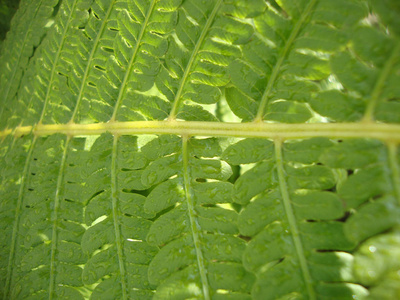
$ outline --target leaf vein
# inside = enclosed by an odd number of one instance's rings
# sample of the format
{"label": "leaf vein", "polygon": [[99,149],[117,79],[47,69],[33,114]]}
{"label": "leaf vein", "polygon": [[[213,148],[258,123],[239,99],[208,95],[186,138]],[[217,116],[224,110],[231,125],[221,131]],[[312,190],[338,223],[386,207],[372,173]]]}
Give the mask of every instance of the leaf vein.
{"label": "leaf vein", "polygon": [[172,109],[168,118],[170,120],[175,120],[177,115],[179,106],[181,102],[181,95],[183,91],[183,88],[189,76],[190,71],[198,53],[203,42],[211,25],[214,20],[217,13],[222,2],[222,0],[218,0],[213,9],[205,25],[197,42],[188,62],[186,66],[185,71],[179,83],[179,87],[175,96]]}
{"label": "leaf vein", "polygon": [[197,261],[198,266],[205,300],[210,300],[209,284],[207,278],[207,271],[205,267],[203,254],[201,249],[200,242],[200,235],[197,224],[196,219],[196,215],[193,201],[191,193],[191,181],[189,177],[189,165],[188,142],[188,137],[183,135],[182,140],[183,169],[184,181],[184,185],[189,217],[190,221],[190,227],[192,232],[193,241],[196,253]]}
{"label": "leaf vein", "polygon": [[291,47],[307,18],[312,10],[312,9],[318,0],[311,0],[307,6],[291,32],[289,37],[285,44],[285,46],[279,56],[279,58],[275,65],[273,69],[266,88],[262,96],[258,112],[254,120],[256,122],[261,122],[263,119],[264,112],[267,105],[269,101],[269,96],[284,62]]}
{"label": "leaf vein", "polygon": [[399,164],[397,158],[397,148],[398,144],[393,142],[389,142],[388,145],[389,159],[389,163],[391,171],[395,197],[397,200],[399,206],[400,204],[400,169]]}
{"label": "leaf vein", "polygon": [[82,99],[83,91],[85,87],[88,77],[89,70],[92,65],[92,61],[95,53],[98,47],[100,39],[104,31],[108,19],[111,14],[112,10],[113,5],[114,7],[115,0],[113,0],[110,4],[98,33],[91,52],[89,57],[87,65],[85,69],[82,81],[79,91],[75,108],[71,118],[70,122],[73,123],[76,115],[79,108],[80,103]]}
{"label": "leaf vein", "polygon": [[373,120],[373,116],[374,112],[379,100],[379,97],[385,85],[385,83],[395,63],[399,58],[400,48],[400,42],[397,43],[393,49],[390,56],[386,62],[382,70],[379,75],[378,79],[375,84],[374,88],[372,92],[371,97],[365,112],[363,119],[364,122],[370,122]]}
{"label": "leaf vein", "polygon": [[115,239],[117,251],[118,261],[121,279],[122,293],[122,299],[124,300],[128,299],[127,294],[126,278],[122,247],[120,227],[118,219],[118,203],[117,195],[118,191],[117,184],[117,177],[116,173],[117,169],[117,158],[118,140],[118,136],[114,135],[112,152],[111,171],[111,183],[112,203],[113,219],[115,235],[116,239]]}
{"label": "leaf vein", "polygon": [[16,207],[14,220],[11,241],[10,252],[7,267],[7,272],[3,297],[3,299],[9,299],[8,295],[9,295],[11,283],[11,279],[13,271],[14,265],[15,255],[16,249],[17,235],[19,228],[19,221],[21,213],[23,201],[24,192],[26,181],[27,176],[29,172],[31,160],[34,148],[36,144],[37,138],[35,135],[34,137],[28,151],[27,157],[25,161],[23,173],[22,173],[20,189],[19,188],[17,203]]}
{"label": "leaf vein", "polygon": [[61,41],[61,43],[58,48],[55,60],[54,61],[52,68],[49,82],[47,87],[46,94],[42,111],[39,121],[39,124],[41,124],[45,115],[46,109],[50,100],[50,93],[53,83],[55,71],[61,54],[61,50],[62,50],[66,39],[66,35],[70,26],[70,24],[72,20],[72,15],[75,9],[78,0],[75,0],[71,9],[70,14],[69,14],[67,23],[62,34]]}
{"label": "leaf vein", "polygon": [[[1,110],[0,115],[0,119],[1,119],[4,112],[4,108],[7,106],[5,102],[7,101],[7,98],[10,91],[11,86],[19,66],[22,55],[23,52],[26,44],[26,40],[30,31],[31,30],[27,30],[23,41],[23,46],[18,56],[17,63],[16,62],[17,67],[14,67],[14,69],[11,77],[8,84],[7,89],[3,97],[4,101]],[[42,4],[42,0],[38,5],[36,10],[35,11],[34,17],[31,18],[30,25],[27,27],[31,27],[32,24],[35,19],[36,16],[38,11]]]}
{"label": "leaf vein", "polygon": [[53,222],[51,247],[50,268],[49,285],[50,283],[49,290],[49,300],[53,299],[53,295],[55,288],[55,281],[56,257],[55,259],[56,254],[58,238],[57,224],[59,205],[60,207],[60,196],[62,192],[62,188],[65,171],[66,165],[66,160],[68,148],[69,148],[70,136],[68,136],[66,140],[63,152],[58,175],[57,184],[55,195],[54,205],[53,212]]}
{"label": "leaf vein", "polygon": [[141,42],[145,33],[150,18],[156,4],[157,0],[152,0],[151,4],[148,10],[144,21],[142,25],[141,30],[137,39],[135,47],[131,58],[129,62],[128,67],[122,82],[118,95],[113,114],[110,120],[111,121],[115,121],[121,102],[126,90],[128,80],[132,71],[133,63],[135,60],[136,56],[141,44]]}
{"label": "leaf vein", "polygon": [[275,140],[275,151],[279,184],[280,191],[282,196],[283,203],[290,229],[291,234],[293,239],[297,255],[298,258],[308,294],[310,300],[315,300],[317,299],[314,288],[312,284],[312,280],[304,252],[300,236],[299,230],[296,223],[297,222],[294,214],[288,190],[288,187],[285,178],[285,173],[283,164],[282,149],[282,140]]}

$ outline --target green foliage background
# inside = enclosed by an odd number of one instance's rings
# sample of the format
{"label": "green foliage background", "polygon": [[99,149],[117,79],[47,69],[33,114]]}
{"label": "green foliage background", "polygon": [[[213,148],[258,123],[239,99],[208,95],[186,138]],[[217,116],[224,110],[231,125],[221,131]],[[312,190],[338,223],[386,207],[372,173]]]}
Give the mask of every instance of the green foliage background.
{"label": "green foliage background", "polygon": [[18,0],[14,1],[15,0],[1,0],[0,3],[0,41],[4,40],[6,34],[10,27],[10,23],[13,16],[18,8],[19,2]]}
{"label": "green foliage background", "polygon": [[[329,299],[400,299],[400,1],[393,0],[22,0],[1,49],[0,64],[0,294],[5,299],[200,299],[206,300]],[[15,2],[1,2],[2,22],[9,23]]]}

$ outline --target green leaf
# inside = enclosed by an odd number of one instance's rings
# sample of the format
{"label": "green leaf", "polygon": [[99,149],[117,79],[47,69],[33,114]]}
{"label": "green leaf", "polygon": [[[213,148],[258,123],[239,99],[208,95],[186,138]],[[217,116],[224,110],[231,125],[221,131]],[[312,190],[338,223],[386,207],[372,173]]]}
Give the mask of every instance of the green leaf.
{"label": "green leaf", "polygon": [[[0,299],[77,299],[81,300],[128,299],[264,300],[273,299],[399,299],[399,280],[400,146],[400,12],[397,0],[128,0],[21,0],[4,41],[0,45],[0,254]],[[4,16],[4,0],[0,6],[0,16]]]}

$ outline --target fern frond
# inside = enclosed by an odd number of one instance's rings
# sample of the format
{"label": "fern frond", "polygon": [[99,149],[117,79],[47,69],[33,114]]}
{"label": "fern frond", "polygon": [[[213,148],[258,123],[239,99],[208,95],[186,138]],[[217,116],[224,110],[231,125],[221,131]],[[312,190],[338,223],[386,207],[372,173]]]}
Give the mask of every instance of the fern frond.
{"label": "fern frond", "polygon": [[[118,22],[112,27],[116,32],[111,49],[114,55],[108,58],[107,62],[101,66],[103,70],[100,80],[101,84],[97,86],[98,94],[102,102],[91,102],[91,106],[105,117],[95,119],[103,121],[110,119],[127,120],[144,120],[146,115],[152,118],[161,118],[157,116],[165,116],[167,108],[164,100],[150,95],[153,101],[146,101],[147,97],[143,92],[147,92],[153,85],[154,79],[160,67],[160,59],[164,54],[167,48],[167,42],[165,37],[172,30],[177,18],[176,9],[181,1],[134,1],[119,11]],[[107,107],[101,107],[104,103],[108,103]],[[134,94],[128,91],[135,91]],[[83,114],[87,113],[85,109]]]}
{"label": "fern frond", "polygon": [[[200,120],[215,121],[216,117],[205,112],[201,105],[208,105],[216,103],[222,97],[220,88],[229,82],[229,76],[227,70],[228,63],[241,54],[238,45],[247,41],[251,36],[253,29],[245,20],[247,15],[254,12],[243,4],[242,2],[226,4],[219,0],[214,1],[207,1],[203,6],[198,6],[196,1],[185,1],[179,11],[179,16],[174,35],[170,39],[165,62],[156,83],[158,89],[171,104],[171,108],[168,119]],[[205,118],[198,118],[201,114]],[[261,0],[259,6],[263,7]]]}
{"label": "fern frond", "polygon": [[[400,94],[397,82],[399,81],[399,63],[400,45],[394,35],[389,35],[385,28],[376,26],[374,19],[380,16],[371,15],[349,32],[351,39],[350,48],[336,54],[332,56],[330,61],[333,72],[339,84],[338,88],[322,92],[315,99],[311,99],[311,106],[320,114],[336,121],[360,121],[369,122],[373,120],[381,122],[400,122],[397,112],[400,108],[398,99]],[[338,99],[343,107],[343,111],[330,110],[326,105],[334,99]],[[393,23],[388,25],[393,27]],[[365,76],[360,76],[361,72]],[[388,22],[397,22],[393,20]]]}
{"label": "fern frond", "polygon": [[398,261],[399,256],[400,242],[398,228],[393,232],[369,239],[362,244],[355,255],[354,266],[355,274],[360,282],[366,285],[372,286],[369,298],[374,300],[381,299],[395,299],[400,295],[399,284],[399,277],[398,272],[400,268]]}
{"label": "fern frond", "polygon": [[2,165],[1,180],[2,184],[0,190],[1,200],[1,216],[0,220],[1,228],[1,233],[3,237],[1,241],[1,264],[0,266],[1,278],[5,278],[1,282],[0,290],[4,293],[3,297],[7,297],[8,290],[11,278],[10,276],[13,266],[9,261],[13,261],[15,250],[12,245],[15,243],[15,234],[13,238],[13,230],[9,230],[10,223],[12,224],[16,215],[20,214],[21,207],[17,207],[17,203],[15,203],[15,199],[18,199],[18,194],[21,182],[20,174],[23,169],[28,154],[26,150],[30,146],[31,140],[29,135],[28,137],[16,140],[11,138],[4,139],[1,145],[1,167]]}
{"label": "fern frond", "polygon": [[[89,177],[85,184],[95,186],[91,182],[100,180],[106,174],[111,174],[104,182],[104,189],[89,191],[86,198],[88,202],[85,214],[85,222],[89,227],[82,237],[82,250],[90,256],[84,268],[82,278],[84,283],[90,285],[98,283],[91,297],[94,299],[106,291],[123,299],[139,298],[144,299],[152,298],[153,288],[147,281],[147,267],[156,251],[156,248],[149,246],[145,240],[148,230],[152,223],[149,219],[155,216],[143,212],[145,197],[130,190],[132,186],[119,175],[125,172],[129,172],[130,168],[137,169],[141,165],[129,164],[124,153],[131,153],[135,151],[131,143],[135,143],[135,138],[127,137],[113,138],[108,134],[98,137],[91,148],[89,162],[93,158],[93,165],[86,165],[86,171]],[[87,193],[85,186],[80,187]]]}
{"label": "fern frond", "polygon": [[15,30],[10,32],[3,46],[4,50],[0,59],[0,66],[2,73],[0,78],[1,86],[0,94],[1,94],[0,122],[0,126],[3,130],[7,125],[7,121],[14,116],[12,110],[17,107],[11,104],[16,101],[15,96],[17,92],[29,61],[31,57],[35,52],[43,37],[51,26],[52,19],[55,7],[59,1],[55,0],[47,1],[38,0],[36,1],[21,1],[20,8],[14,17],[13,22],[16,26]]}
{"label": "fern frond", "polygon": [[[351,181],[351,177],[342,183],[342,171],[331,169],[332,165],[326,165],[325,160],[335,148],[332,142],[326,139],[317,138],[315,139],[289,142],[282,144],[278,141],[274,141],[275,147],[271,141],[246,139],[228,147],[223,155],[231,164],[254,164],[235,181],[233,196],[236,202],[246,206],[239,216],[238,223],[240,234],[252,237],[243,255],[245,268],[257,275],[257,280],[252,290],[253,299],[276,299],[284,297],[306,297],[310,299],[319,299],[329,295],[346,297],[352,294],[363,296],[367,291],[359,285],[347,283],[356,281],[347,275],[342,278],[339,271],[344,265],[350,265],[351,254],[344,255],[344,251],[351,251],[355,247],[357,239],[345,237],[346,224],[338,220],[345,216],[345,211],[351,208],[350,203],[342,204],[341,199],[345,193],[340,193]],[[321,273],[320,264],[326,263],[331,267],[328,274]],[[278,282],[285,282],[279,289],[275,288]],[[385,184],[385,177],[376,184]],[[253,146],[257,144],[264,146],[258,149]],[[262,153],[259,149],[270,149]],[[334,193],[336,185],[339,191]]]}
{"label": "fern frond", "polygon": [[[42,138],[35,140],[31,147],[36,146],[27,158],[27,166],[24,170],[24,178],[22,182],[17,205],[16,215],[20,215],[14,222],[13,241],[12,246],[15,253],[9,260],[10,271],[7,275],[12,279],[11,284],[13,288],[10,297],[15,298],[21,297],[26,298],[33,292],[39,295],[48,295],[52,293],[72,295],[80,299],[80,294],[68,286],[82,286],[82,282],[79,280],[82,269],[76,266],[84,261],[83,255],[79,255],[80,245],[79,235],[83,234],[84,228],[78,224],[68,222],[65,217],[57,219],[64,214],[59,211],[59,203],[53,201],[60,191],[57,173],[60,167],[61,163],[65,163],[65,141],[63,135],[55,135],[48,138]],[[33,282],[35,286],[34,290],[29,291],[23,288],[25,282]],[[56,282],[54,276],[55,272],[66,273],[63,277],[58,277]],[[57,250],[57,265],[55,265],[56,248]],[[70,250],[75,255],[68,257]]]}
{"label": "fern frond", "polygon": [[329,63],[327,59],[333,53],[345,46],[349,38],[345,32],[346,28],[365,16],[365,9],[356,1],[341,1],[332,5],[331,1],[301,1],[295,4],[290,1],[284,1],[278,6],[269,5],[264,14],[254,18],[256,32],[250,42],[244,45],[242,58],[236,60],[230,64],[229,68],[232,79],[232,87],[227,88],[226,95],[229,106],[236,115],[245,121],[269,119],[274,121],[294,123],[307,121],[313,116],[304,103],[310,100],[311,94],[319,90],[321,83],[327,79],[330,73]]}
{"label": "fern frond", "polygon": [[[155,299],[171,299],[195,297],[204,297],[204,299],[229,299],[247,299],[253,277],[241,267],[241,256],[245,246],[244,241],[234,236],[238,231],[235,224],[237,215],[235,211],[225,206],[233,201],[229,196],[233,186],[225,181],[231,176],[232,172],[227,164],[215,158],[222,152],[216,139],[181,139],[175,136],[163,136],[152,141],[142,148],[143,153],[153,161],[145,170],[142,176],[142,182],[146,185],[155,185],[144,205],[145,211],[159,215],[150,228],[147,239],[150,244],[160,247],[160,250],[151,263],[149,270],[149,281],[158,286]],[[198,275],[188,281],[188,276],[193,272]],[[218,290],[226,290],[222,295]],[[165,182],[171,176],[175,178]]]}
{"label": "fern frond", "polygon": [[370,1],[366,0],[82,0],[23,0],[0,51],[0,264],[0,293],[4,299],[197,299],[201,300],[244,299],[398,299],[399,267],[398,261],[400,201],[400,136],[399,89],[400,41],[398,0]]}
{"label": "fern frond", "polygon": [[[326,165],[335,168],[341,168],[351,175],[346,177],[337,188],[337,193],[345,202],[347,209],[356,210],[354,214],[350,215],[345,225],[345,231],[348,238],[354,241],[360,242],[374,235],[385,231],[393,227],[396,223],[400,212],[396,207],[398,203],[398,196],[396,192],[396,188],[397,182],[392,181],[393,171],[391,165],[397,162],[389,162],[388,157],[387,148],[381,143],[375,141],[352,140],[348,141],[344,141],[325,152],[321,159]],[[359,146],[363,148],[355,158],[354,153]],[[368,192],[362,191],[364,184],[369,186]],[[370,222],[374,219],[374,223]]]}

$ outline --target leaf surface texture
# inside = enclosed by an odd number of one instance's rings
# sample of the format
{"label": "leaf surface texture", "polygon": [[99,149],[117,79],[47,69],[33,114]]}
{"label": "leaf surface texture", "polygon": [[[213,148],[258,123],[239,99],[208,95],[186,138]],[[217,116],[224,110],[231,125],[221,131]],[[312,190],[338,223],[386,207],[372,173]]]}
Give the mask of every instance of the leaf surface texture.
{"label": "leaf surface texture", "polygon": [[318,0],[22,0],[0,52],[0,276],[0,292],[3,299],[200,299],[208,300],[297,299],[399,299],[400,137],[400,41],[398,0]]}

